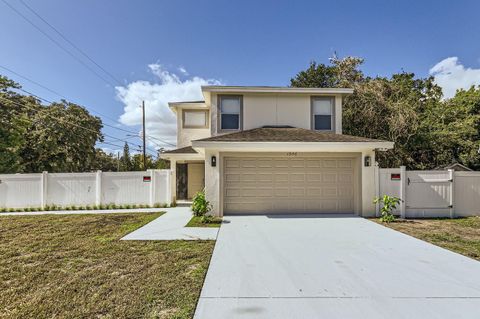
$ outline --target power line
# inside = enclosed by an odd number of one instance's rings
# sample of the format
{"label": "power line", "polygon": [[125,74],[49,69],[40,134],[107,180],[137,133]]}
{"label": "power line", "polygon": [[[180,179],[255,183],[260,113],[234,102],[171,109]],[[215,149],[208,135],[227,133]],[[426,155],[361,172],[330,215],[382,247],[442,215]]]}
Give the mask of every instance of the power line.
{"label": "power line", "polygon": [[91,62],[95,65],[100,69],[112,79],[118,83],[118,84],[123,85],[123,84],[108,71],[99,64],[92,58],[82,50],[70,40],[56,28],[42,17],[32,8],[28,5],[22,0],[19,1],[30,11],[41,20],[46,24],[53,30],[63,39],[79,52]]}
{"label": "power line", "polygon": [[[0,69],[1,68],[7,71],[20,77],[25,80],[30,82],[66,100],[69,100],[67,97],[32,79],[13,70],[2,65],[0,65]],[[104,123],[101,123],[105,126],[121,131],[128,133],[134,134],[135,138],[136,137],[142,138],[138,134],[138,132],[128,130]],[[168,142],[164,140],[151,136],[147,136],[148,140],[160,148],[163,147],[151,140],[157,140],[165,145],[169,145],[175,147],[176,145]],[[27,94],[28,94],[48,103],[53,104],[54,102],[24,89],[20,88],[19,90]],[[125,125],[101,113],[92,109],[87,108],[90,112],[98,114],[103,117],[109,119],[113,122],[121,125]],[[70,101],[78,105],[83,105],[80,103],[76,103],[70,100]]]}
{"label": "power line", "polygon": [[[66,100],[70,100],[65,96],[43,85],[42,84],[16,72],[4,66],[0,65],[0,69],[1,68],[7,71],[20,77],[25,80],[30,82],[56,95]],[[92,109],[87,108],[90,112],[95,113],[113,122],[118,124],[123,125],[123,124],[114,119],[109,117],[106,115]],[[18,89],[48,103],[53,103],[53,102],[38,95],[28,91],[22,88]],[[106,123],[103,123],[105,126],[125,132],[135,134],[139,133],[135,132],[117,127]],[[75,103],[74,101],[71,102],[79,105],[82,105],[82,103]]]}
{"label": "power line", "polygon": [[27,17],[10,4],[5,0],[0,0],[4,3],[12,10],[26,21],[51,41],[62,50],[90,71],[99,78],[109,85],[115,88],[115,84],[105,78],[97,72],[82,60],[75,55],[67,49],[60,43],[44,31]]}
{"label": "power line", "polygon": [[[98,132],[94,130],[87,127],[82,126],[64,119],[54,118],[54,120],[60,121],[71,125],[91,132],[98,133]],[[0,96],[0,100],[1,99],[8,102],[18,106],[27,108],[37,112],[38,110],[34,108],[27,105],[18,103],[14,101],[8,99],[4,97]],[[123,139],[120,139],[116,137],[103,133],[101,133],[102,135],[114,140],[124,142],[128,144],[133,144],[131,145],[138,146],[134,144]],[[47,116],[51,116],[50,114],[46,114]]]}
{"label": "power line", "polygon": [[165,141],[161,139],[151,136],[148,136],[147,139],[153,139],[163,143],[171,146],[176,147],[176,145]]}

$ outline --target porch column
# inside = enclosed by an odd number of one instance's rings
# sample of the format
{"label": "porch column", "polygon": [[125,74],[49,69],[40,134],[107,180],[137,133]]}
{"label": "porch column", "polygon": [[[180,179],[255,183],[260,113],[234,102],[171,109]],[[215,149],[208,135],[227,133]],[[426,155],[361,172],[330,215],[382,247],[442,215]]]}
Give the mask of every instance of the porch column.
{"label": "porch column", "polygon": [[170,191],[171,197],[170,199],[171,203],[177,202],[176,201],[176,183],[177,179],[176,166],[176,160],[174,159],[170,159]]}

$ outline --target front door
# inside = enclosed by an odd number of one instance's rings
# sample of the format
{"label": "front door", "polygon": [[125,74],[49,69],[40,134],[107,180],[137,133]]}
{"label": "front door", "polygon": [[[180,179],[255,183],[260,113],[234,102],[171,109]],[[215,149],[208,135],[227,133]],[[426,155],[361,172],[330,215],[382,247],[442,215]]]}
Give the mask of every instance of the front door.
{"label": "front door", "polygon": [[193,197],[197,192],[202,191],[204,187],[205,169],[204,163],[189,163],[188,166],[188,199],[193,198]]}

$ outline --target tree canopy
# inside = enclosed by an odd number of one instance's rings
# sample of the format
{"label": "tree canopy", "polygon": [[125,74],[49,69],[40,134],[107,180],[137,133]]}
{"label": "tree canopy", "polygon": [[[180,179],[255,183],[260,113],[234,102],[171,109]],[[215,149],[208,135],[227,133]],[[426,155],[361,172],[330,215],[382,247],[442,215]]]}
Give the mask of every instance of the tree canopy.
{"label": "tree canopy", "polygon": [[[92,115],[83,107],[64,100],[47,105],[43,105],[40,100],[32,96],[16,93],[22,86],[7,78],[0,75],[0,173],[29,173],[46,171],[53,172],[82,172],[96,170],[112,171],[121,170],[143,170],[143,166],[133,164],[130,158],[128,143],[120,163],[116,154],[108,154],[96,147],[97,142],[104,142],[104,137],[101,131],[103,126],[101,118]],[[165,167],[165,160],[155,160],[150,156],[148,160],[148,168]],[[134,154],[135,163],[141,163],[141,155]]]}
{"label": "tree canopy", "polygon": [[396,167],[404,165],[411,169],[431,169],[456,162],[463,164],[473,169],[480,169],[479,141],[480,123],[480,87],[473,87],[468,90],[459,89],[452,99],[443,99],[441,90],[432,77],[418,78],[412,73],[403,72],[387,77],[366,77],[360,69],[364,59],[353,57],[341,58],[331,58],[329,65],[312,62],[307,69],[298,73],[291,81],[292,87],[348,87],[354,89],[354,93],[343,100],[343,132],[347,134],[386,140],[395,142],[395,148],[386,152],[377,152],[377,159],[382,167]]}

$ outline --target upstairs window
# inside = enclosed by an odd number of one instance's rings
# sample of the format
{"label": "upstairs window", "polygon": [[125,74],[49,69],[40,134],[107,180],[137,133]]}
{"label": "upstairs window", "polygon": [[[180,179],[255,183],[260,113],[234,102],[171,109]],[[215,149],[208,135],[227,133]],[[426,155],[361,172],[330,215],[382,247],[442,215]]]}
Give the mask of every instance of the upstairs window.
{"label": "upstairs window", "polygon": [[219,108],[220,114],[219,119],[220,123],[219,124],[220,130],[241,130],[242,121],[241,117],[242,113],[242,96],[219,96]]}
{"label": "upstairs window", "polygon": [[312,99],[312,126],[314,130],[333,131],[333,124],[334,102],[333,98],[327,97],[316,97]]}
{"label": "upstairs window", "polygon": [[183,128],[207,128],[208,126],[208,111],[206,110],[183,110]]}

